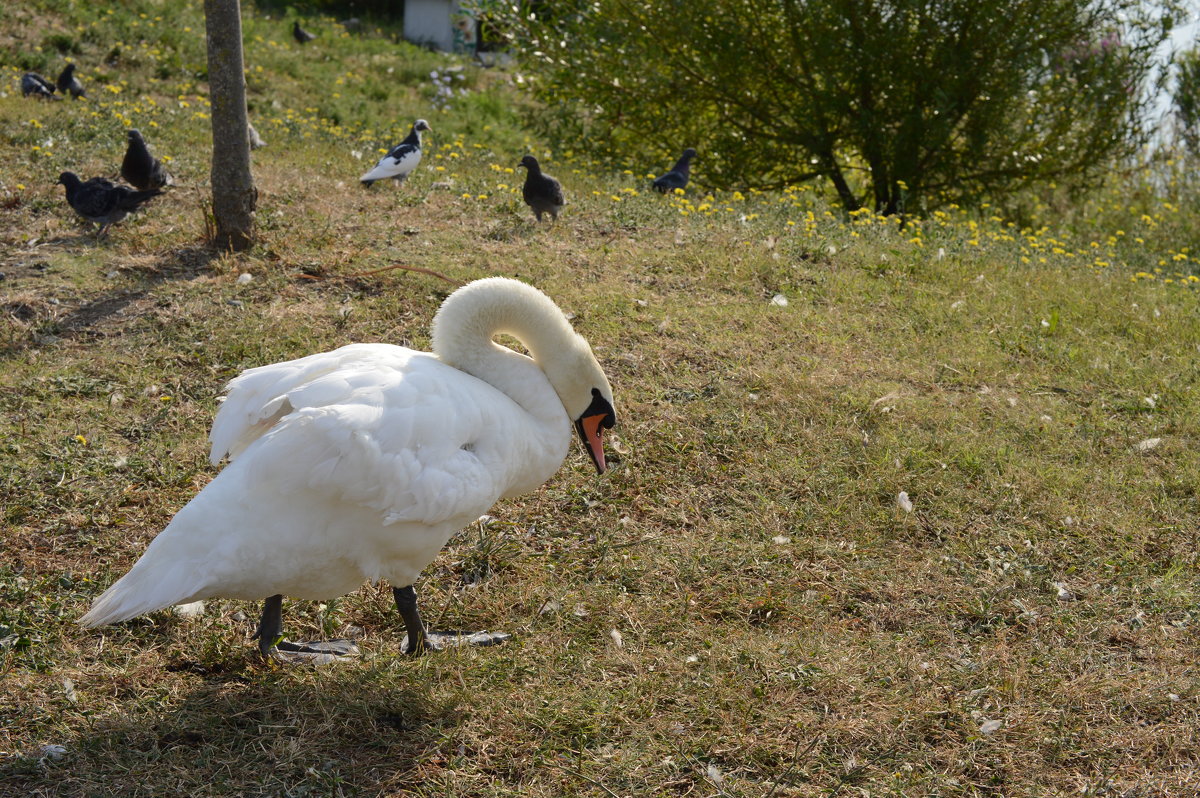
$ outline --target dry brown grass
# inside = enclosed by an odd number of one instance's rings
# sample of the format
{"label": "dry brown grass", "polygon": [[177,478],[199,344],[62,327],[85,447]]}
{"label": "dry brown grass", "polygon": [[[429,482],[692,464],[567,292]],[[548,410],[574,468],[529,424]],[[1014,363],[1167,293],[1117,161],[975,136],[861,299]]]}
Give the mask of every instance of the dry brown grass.
{"label": "dry brown grass", "polygon": [[[1056,263],[1022,267],[1005,244],[967,248],[951,229],[922,248],[883,228],[856,232],[833,219],[807,237],[762,199],[759,220],[681,215],[660,196],[609,197],[637,180],[558,170],[572,201],[559,225],[536,227],[493,169],[519,155],[455,148],[454,189],[434,188],[433,161],[405,186],[362,192],[340,143],[295,136],[256,153],[261,243],[247,258],[213,257],[203,249],[200,205],[184,191],[167,196],[96,244],[66,211],[41,162],[21,162],[22,204],[0,216],[3,374],[0,384],[3,514],[0,560],[0,795],[859,796],[1193,796],[1200,788],[1197,766],[1197,344],[1194,293]],[[604,362],[618,394],[620,466],[597,480],[578,451],[540,492],[495,508],[496,523],[458,535],[418,585],[427,617],[440,627],[505,629],[516,636],[507,646],[408,659],[398,653],[398,623],[386,589],[371,586],[325,606],[290,602],[284,619],[292,635],[361,628],[362,661],[333,669],[282,668],[258,662],[249,639],[255,607],[216,600],[194,621],[164,612],[104,630],[83,632],[72,623],[211,475],[204,440],[222,383],[244,368],[360,340],[428,347],[428,321],[451,287],[429,275],[379,270],[396,263],[435,270],[459,281],[499,273],[532,281],[561,303]],[[0,98],[0,117],[12,122],[29,111],[19,98]],[[899,490],[913,497],[911,515],[895,507]],[[185,176],[202,186],[201,152]],[[47,744],[67,746],[63,759],[44,759]],[[1143,453],[1134,444],[1154,436],[1163,443]]]}

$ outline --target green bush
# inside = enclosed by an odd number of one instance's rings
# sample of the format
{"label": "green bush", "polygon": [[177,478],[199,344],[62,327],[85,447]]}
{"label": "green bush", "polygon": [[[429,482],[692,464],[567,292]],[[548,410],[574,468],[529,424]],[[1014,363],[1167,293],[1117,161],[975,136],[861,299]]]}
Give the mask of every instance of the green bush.
{"label": "green bush", "polygon": [[777,188],[816,178],[826,179],[848,211],[867,206],[884,213],[934,208],[950,203],[974,204],[1040,181],[1088,183],[1100,177],[1113,160],[1136,152],[1149,136],[1144,120],[1160,58],[1155,52],[1181,12],[1174,2],[1151,7],[1137,0],[746,0],[652,1],[599,0],[569,8],[557,5],[552,19],[527,6],[509,9],[505,19],[533,74],[532,87],[543,106],[537,121],[557,141],[644,171],[647,164],[667,164],[687,145],[699,149],[698,178],[716,188]]}

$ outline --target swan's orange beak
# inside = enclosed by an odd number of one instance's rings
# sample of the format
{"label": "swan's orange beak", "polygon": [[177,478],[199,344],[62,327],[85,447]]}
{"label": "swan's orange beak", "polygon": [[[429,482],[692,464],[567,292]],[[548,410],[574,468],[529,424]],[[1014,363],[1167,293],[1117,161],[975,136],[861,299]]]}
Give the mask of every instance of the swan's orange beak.
{"label": "swan's orange beak", "polygon": [[607,469],[602,441],[603,429],[612,428],[615,423],[615,413],[610,402],[605,398],[598,389],[592,389],[592,403],[575,422],[576,431],[588,452],[599,474],[603,474]]}
{"label": "swan's orange beak", "polygon": [[592,459],[599,474],[603,474],[607,469],[602,441],[602,423],[607,417],[604,413],[581,418],[578,423],[580,436]]}

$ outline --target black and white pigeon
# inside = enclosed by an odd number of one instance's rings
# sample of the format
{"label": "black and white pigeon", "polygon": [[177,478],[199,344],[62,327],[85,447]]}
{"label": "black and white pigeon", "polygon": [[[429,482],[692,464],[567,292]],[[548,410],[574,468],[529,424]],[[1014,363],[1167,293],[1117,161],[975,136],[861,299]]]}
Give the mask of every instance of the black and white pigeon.
{"label": "black and white pigeon", "polygon": [[103,236],[111,225],[121,220],[131,212],[138,210],[140,206],[162,193],[161,189],[138,191],[112,182],[102,177],[95,177],[83,182],[74,172],[63,171],[57,182],[65,186],[68,204],[82,217],[101,226],[96,237]]}
{"label": "black and white pigeon", "polygon": [[424,119],[418,119],[414,123],[408,136],[380,159],[374,168],[360,177],[360,182],[369,188],[374,182],[390,178],[402,183],[419,163],[422,157],[420,132],[432,130]]}
{"label": "black and white pigeon", "polygon": [[172,177],[166,170],[161,162],[151,154],[143,136],[137,129],[130,129],[127,133],[128,142],[126,151],[119,174],[131,185],[140,190],[147,190],[161,188],[173,183]]}
{"label": "black and white pigeon", "polygon": [[661,193],[672,192],[676,189],[684,189],[689,181],[691,160],[697,156],[696,150],[690,147],[684,150],[680,158],[672,169],[653,181],[653,187]]}
{"label": "black and white pigeon", "polygon": [[538,221],[541,222],[543,214],[548,212],[556,222],[559,213],[566,204],[561,185],[558,180],[542,172],[539,163],[533,155],[525,155],[518,165],[527,168],[527,175],[523,188],[523,197],[525,202],[534,212]]}
{"label": "black and white pigeon", "polygon": [[86,97],[86,93],[82,84],[75,75],[76,64],[72,63],[68,63],[59,75],[56,82],[57,87],[60,93],[65,97],[68,93],[74,98]]}
{"label": "black and white pigeon", "polygon": [[302,45],[316,38],[316,35],[304,29],[300,24],[298,20],[295,20],[293,27],[292,34],[297,43]]}
{"label": "black and white pigeon", "polygon": [[54,84],[35,72],[27,72],[22,75],[21,82],[21,88],[23,96],[34,96],[42,99],[57,100],[62,99],[54,94],[56,88]]}

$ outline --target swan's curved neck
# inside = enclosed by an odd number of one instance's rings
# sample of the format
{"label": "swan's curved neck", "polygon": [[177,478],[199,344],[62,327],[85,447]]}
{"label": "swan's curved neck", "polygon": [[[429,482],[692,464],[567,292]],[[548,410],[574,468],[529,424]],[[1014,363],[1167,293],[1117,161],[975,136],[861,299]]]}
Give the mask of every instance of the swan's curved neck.
{"label": "swan's curved neck", "polygon": [[[544,387],[530,384],[531,368],[546,374],[553,373],[556,364],[575,343],[576,335],[558,307],[542,293],[523,283],[503,278],[491,278],[475,282],[451,295],[438,312],[433,323],[433,351],[441,360],[498,388],[527,409],[540,415]],[[494,342],[493,337],[506,333],[520,341],[529,350],[532,360]]]}

